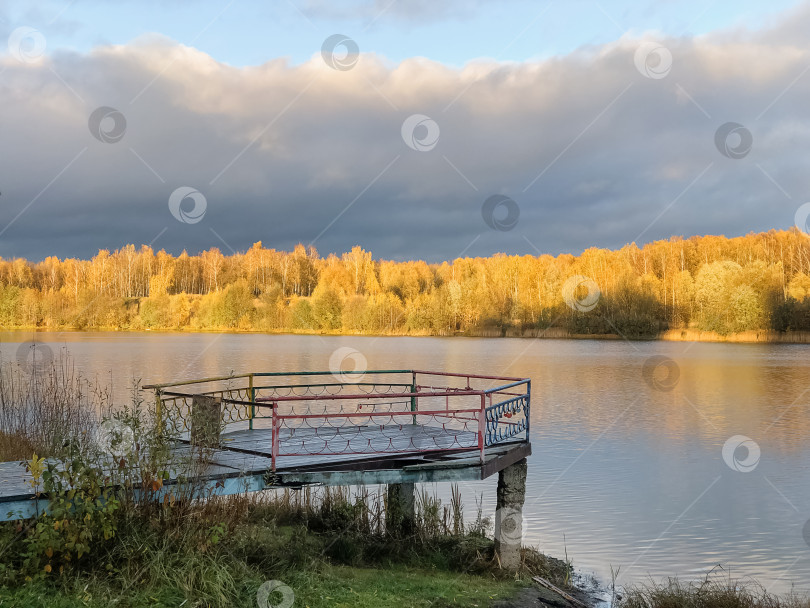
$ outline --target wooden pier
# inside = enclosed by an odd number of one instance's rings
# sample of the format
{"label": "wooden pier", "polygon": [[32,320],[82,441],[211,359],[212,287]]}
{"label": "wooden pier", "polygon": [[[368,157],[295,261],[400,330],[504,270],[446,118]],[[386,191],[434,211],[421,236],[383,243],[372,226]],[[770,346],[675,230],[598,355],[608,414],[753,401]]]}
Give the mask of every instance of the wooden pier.
{"label": "wooden pier", "polygon": [[[253,373],[151,385],[143,387],[154,392],[156,416],[176,440],[172,452],[179,462],[197,445],[207,446],[206,468],[193,479],[208,494],[226,495],[291,486],[387,484],[407,501],[415,483],[480,480],[499,473],[499,506],[496,515],[496,538],[504,512],[513,520],[522,507],[526,457],[532,452],[529,440],[531,387],[529,379],[411,370],[378,370],[353,373],[335,372]],[[28,518],[47,505],[47,498],[35,498],[24,463],[0,463],[0,520]],[[516,487],[509,504],[501,504],[501,485],[507,482]],[[166,488],[178,483],[181,472],[171,472]],[[517,483],[508,482],[507,468],[519,472]]]}

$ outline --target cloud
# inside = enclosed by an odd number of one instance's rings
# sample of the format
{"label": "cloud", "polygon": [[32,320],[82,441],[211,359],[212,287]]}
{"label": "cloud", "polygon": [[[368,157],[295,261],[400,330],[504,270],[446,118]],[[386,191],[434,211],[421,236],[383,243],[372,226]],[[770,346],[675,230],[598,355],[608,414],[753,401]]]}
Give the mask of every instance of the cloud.
{"label": "cloud", "polygon": [[[762,32],[723,32],[709,37],[657,39],[673,59],[664,77],[646,78],[635,66],[642,40],[629,38],[552,59],[521,63],[474,62],[457,69],[417,57],[392,66],[382,57],[365,53],[350,71],[331,70],[318,53],[299,66],[280,58],[255,67],[235,68],[168,39],[152,37],[126,45],[101,47],[86,55],[62,51],[26,64],[4,55],[0,69],[0,154],[4,160],[0,180],[0,256],[89,256],[98,248],[145,243],[174,252],[209,248],[244,250],[257,240],[277,249],[312,242],[322,253],[344,251],[357,243],[385,258],[451,259],[460,254],[576,252],[593,245],[616,247],[630,241],[709,233],[735,234],[791,226],[796,207],[810,198],[803,180],[810,140],[805,101],[810,93],[809,49],[793,34],[810,23],[807,9]],[[168,196],[181,185],[196,188],[207,198],[206,214],[197,224],[182,224],[169,213]],[[490,229],[481,216],[482,204],[492,193],[508,195],[520,205],[520,221],[510,232]],[[429,116],[438,127],[438,143],[428,151],[413,150],[401,139],[402,122],[415,113]],[[90,116],[100,105],[117,109],[126,119],[126,132],[118,143],[103,143],[87,128]],[[744,158],[730,159],[715,146],[715,131],[729,121],[749,129],[754,143]]]}

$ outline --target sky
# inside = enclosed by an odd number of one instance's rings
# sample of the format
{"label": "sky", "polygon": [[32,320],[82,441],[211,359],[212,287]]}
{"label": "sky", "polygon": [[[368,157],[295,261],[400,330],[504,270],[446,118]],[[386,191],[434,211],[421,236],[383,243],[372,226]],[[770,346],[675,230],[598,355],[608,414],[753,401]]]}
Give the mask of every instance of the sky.
{"label": "sky", "polygon": [[438,261],[494,254],[578,253],[591,246],[613,248],[675,236],[718,234],[732,236],[807,223],[810,90],[810,1],[623,1],[409,0],[151,1],[0,1],[0,118],[0,257],[91,257],[100,249],[145,244],[174,253],[219,247],[224,253],[243,251],[259,240],[267,247],[288,250],[300,242],[325,255],[360,245],[380,258]]}

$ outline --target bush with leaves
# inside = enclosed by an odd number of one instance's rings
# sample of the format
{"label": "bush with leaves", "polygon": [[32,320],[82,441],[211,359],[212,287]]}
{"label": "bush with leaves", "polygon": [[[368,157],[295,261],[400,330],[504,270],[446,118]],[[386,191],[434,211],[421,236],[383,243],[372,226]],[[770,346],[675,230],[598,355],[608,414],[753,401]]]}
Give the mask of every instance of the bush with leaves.
{"label": "bush with leaves", "polygon": [[47,506],[29,526],[23,540],[22,570],[28,577],[43,576],[54,571],[62,572],[67,568],[80,563],[116,535],[116,513],[119,503],[103,470],[80,453],[74,451],[63,459],[45,461],[35,456],[27,463],[33,479],[31,484],[42,485],[42,492],[47,498]]}

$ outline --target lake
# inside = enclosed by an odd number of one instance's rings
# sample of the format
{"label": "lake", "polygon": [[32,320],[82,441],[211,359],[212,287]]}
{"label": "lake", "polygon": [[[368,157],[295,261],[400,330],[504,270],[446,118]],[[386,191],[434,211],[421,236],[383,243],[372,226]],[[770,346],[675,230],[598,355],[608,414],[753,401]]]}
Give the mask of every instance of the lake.
{"label": "lake", "polygon": [[[530,377],[532,381],[532,444],[525,510],[525,542],[555,557],[569,556],[576,568],[609,580],[611,567],[620,569],[619,584],[674,575],[697,579],[721,563],[720,576],[753,577],[770,591],[810,590],[810,527],[802,534],[810,512],[810,346],[485,338],[336,337],[242,334],[190,334],[91,332],[38,332],[35,338],[57,351],[66,347],[84,373],[112,386],[116,399],[129,399],[133,377],[148,383],[252,371],[328,370],[331,353],[340,346],[354,347],[366,357],[369,369],[410,368]],[[496,477],[462,486],[467,516],[474,516],[476,498],[483,496],[485,516],[494,513]],[[5,359],[16,357],[18,343],[32,340],[32,332],[0,332],[0,351]],[[652,380],[644,365],[663,360]],[[724,459],[723,446],[734,436],[743,436],[727,446]],[[448,496],[448,488],[439,486],[439,496]]]}

